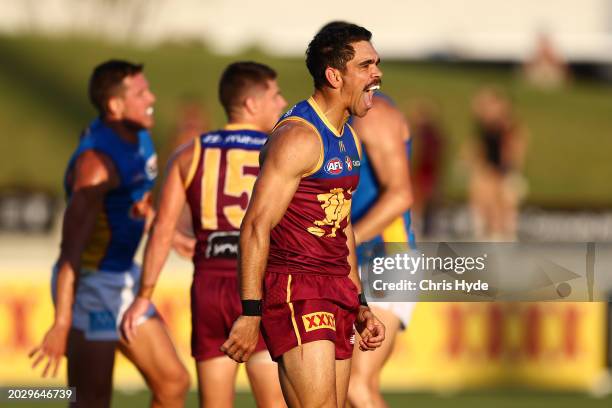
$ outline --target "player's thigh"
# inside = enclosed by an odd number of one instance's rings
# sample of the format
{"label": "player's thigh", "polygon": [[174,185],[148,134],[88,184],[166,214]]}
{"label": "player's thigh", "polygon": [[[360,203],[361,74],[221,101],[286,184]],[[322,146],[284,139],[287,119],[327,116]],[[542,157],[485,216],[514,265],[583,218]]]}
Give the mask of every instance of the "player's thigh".
{"label": "player's thigh", "polygon": [[68,382],[70,386],[75,387],[78,391],[76,404],[70,405],[76,407],[109,407],[112,391],[112,377],[117,341],[91,341],[86,339],[82,331],[74,328],[70,331],[67,347],[68,369]]}
{"label": "player's thigh", "polygon": [[301,408],[302,406],[299,400],[296,392],[289,380],[288,376],[284,367],[282,364],[278,364],[278,371],[279,381],[284,399],[287,404],[289,408]]}
{"label": "player's thigh", "polygon": [[272,361],[268,351],[264,350],[256,353],[252,355],[246,364],[246,368],[251,387],[258,406],[263,407],[277,407],[281,408],[286,407],[283,399],[283,395],[280,387],[278,371],[278,364]]}
{"label": "player's thigh", "polygon": [[371,306],[372,313],[385,325],[385,339],[380,347],[373,351],[362,352],[358,347],[354,348],[352,367],[352,375],[361,375],[369,378],[380,373],[384,364],[388,359],[393,349],[395,343],[395,339],[400,329],[401,322],[397,315],[393,312],[387,309]]}
{"label": "player's thigh", "polygon": [[320,407],[336,407],[335,343],[327,340],[320,340],[303,344],[290,350],[282,355],[279,364],[283,366],[278,375],[287,376],[283,380],[288,382],[303,407],[315,406]]}
{"label": "player's thigh", "polygon": [[119,343],[119,349],[140,371],[153,391],[166,388],[185,388],[185,392],[189,385],[189,374],[179,357],[165,325],[158,316],[147,319],[144,323],[137,326],[136,333],[132,341],[128,343],[123,340]]}
{"label": "player's thigh", "polygon": [[236,373],[238,368],[238,364],[227,356],[221,356],[196,362],[196,366],[198,381],[198,390],[200,403],[200,407],[210,407],[231,408],[233,404]]}

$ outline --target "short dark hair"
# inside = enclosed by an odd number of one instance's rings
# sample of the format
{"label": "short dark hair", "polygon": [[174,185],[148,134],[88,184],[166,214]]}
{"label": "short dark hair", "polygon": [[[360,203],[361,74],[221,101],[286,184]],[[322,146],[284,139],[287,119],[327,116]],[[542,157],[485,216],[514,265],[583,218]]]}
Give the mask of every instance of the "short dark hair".
{"label": "short dark hair", "polygon": [[372,33],[365,28],[351,23],[340,21],[333,21],[322,27],[309,44],[306,53],[306,65],[314,81],[314,86],[319,89],[328,84],[325,74],[327,67],[338,69],[344,72],[347,62],[354,58],[355,52],[354,47],[350,44],[360,41],[371,41]]}
{"label": "short dark hair", "polygon": [[106,114],[107,103],[110,98],[120,93],[123,89],[123,80],[127,77],[133,76],[143,71],[143,64],[137,64],[122,60],[108,60],[95,67],[89,81],[89,97],[91,102],[102,116]]}
{"label": "short dark hair", "polygon": [[233,107],[242,103],[242,99],[246,91],[254,85],[268,88],[268,81],[273,80],[277,78],[277,74],[273,69],[266,65],[251,61],[239,61],[228,65],[222,74],[219,83],[219,100],[229,118]]}

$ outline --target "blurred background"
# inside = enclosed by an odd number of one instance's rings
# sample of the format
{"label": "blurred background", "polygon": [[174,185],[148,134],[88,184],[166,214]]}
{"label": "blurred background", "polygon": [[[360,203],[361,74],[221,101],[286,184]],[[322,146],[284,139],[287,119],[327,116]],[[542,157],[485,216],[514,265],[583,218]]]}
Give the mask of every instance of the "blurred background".
{"label": "blurred background", "polygon": [[[307,6],[293,2],[221,0],[0,0],[0,284],[0,384],[61,384],[63,379],[43,380],[30,370],[26,352],[42,338],[53,312],[49,288],[50,269],[58,253],[60,218],[65,204],[62,189],[63,170],[80,134],[95,114],[86,97],[87,80],[94,66],[107,58],[122,58],[142,63],[157,99],[154,137],[162,164],[176,146],[202,132],[223,125],[225,118],[216,96],[218,76],[227,64],[238,59],[251,59],[272,65],[279,73],[279,84],[290,105],[309,96],[313,85],[303,62],[306,45],[321,25],[338,18],[362,24],[374,33],[373,42],[382,57],[383,89],[408,116],[413,140],[412,174],[415,193],[414,224],[419,241],[612,241],[612,1],[608,0],[517,0],[505,3],[499,0],[361,1],[308,1]],[[382,378],[392,404],[482,405],[519,399],[525,406],[609,406],[610,379],[607,373],[609,342],[606,303],[463,304],[419,303],[410,326],[397,340],[395,353]],[[190,318],[188,292],[191,276],[190,263],[174,256],[166,268],[155,299],[189,368]],[[142,380],[127,362],[119,358],[114,382],[118,390],[135,392],[134,396],[118,393],[119,402],[141,397]],[[245,394],[243,406],[253,402]],[[242,373],[238,384],[245,389]]]}

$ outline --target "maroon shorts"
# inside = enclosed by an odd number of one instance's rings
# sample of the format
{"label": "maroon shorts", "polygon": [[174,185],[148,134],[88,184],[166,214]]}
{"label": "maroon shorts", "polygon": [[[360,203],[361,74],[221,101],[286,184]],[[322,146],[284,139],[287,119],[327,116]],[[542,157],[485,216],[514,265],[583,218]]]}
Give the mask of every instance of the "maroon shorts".
{"label": "maroon shorts", "polygon": [[[237,276],[228,276],[200,273],[196,273],[191,288],[192,334],[191,341],[192,355],[197,362],[224,355],[220,348],[228,337],[234,321],[241,315],[241,307]],[[267,350],[261,334],[255,352]]]}
{"label": "maroon shorts", "polygon": [[264,281],[264,301],[262,319],[262,333],[272,357],[276,361],[286,352],[305,343],[321,340],[328,340],[334,342],[337,360],[352,358],[354,339],[354,324],[359,307],[358,294],[355,286],[348,276],[339,276],[304,274],[287,274],[267,272]]}

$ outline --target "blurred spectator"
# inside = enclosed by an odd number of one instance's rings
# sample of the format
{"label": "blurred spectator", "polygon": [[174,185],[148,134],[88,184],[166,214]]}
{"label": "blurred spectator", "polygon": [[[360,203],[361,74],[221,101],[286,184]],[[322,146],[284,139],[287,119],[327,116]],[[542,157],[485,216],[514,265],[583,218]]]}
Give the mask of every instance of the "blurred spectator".
{"label": "blurred spectator", "polygon": [[173,150],[177,147],[210,130],[210,118],[207,108],[194,96],[185,96],[179,107],[177,117],[177,121],[174,134],[172,139],[173,143]]}
{"label": "blurred spectator", "polygon": [[548,35],[542,33],[538,37],[534,53],[525,63],[523,67],[523,74],[527,81],[538,87],[548,89],[557,88],[565,84],[569,78],[568,69],[563,57],[557,51]]}
{"label": "blurred spectator", "polygon": [[433,225],[433,214],[439,195],[440,177],[445,145],[445,137],[439,119],[439,115],[435,106],[427,101],[420,101],[412,112],[410,122],[414,151],[412,156],[413,162],[413,175],[414,201],[413,208],[416,218],[420,224],[420,232],[424,237],[431,236]]}
{"label": "blurred spectator", "polygon": [[177,148],[183,144],[190,141],[201,134],[210,130],[210,116],[205,106],[201,103],[199,98],[193,95],[188,95],[183,97],[179,104],[176,114],[176,122],[168,142],[163,150],[163,162],[166,162]]}
{"label": "blurred spectator", "polygon": [[473,160],[469,160],[473,169],[470,187],[470,203],[473,215],[475,238],[497,240],[514,240],[516,235],[518,203],[526,191],[526,184],[521,174],[526,141],[526,131],[513,115],[510,100],[494,88],[483,88],[474,98],[472,107],[476,123],[477,134]]}

